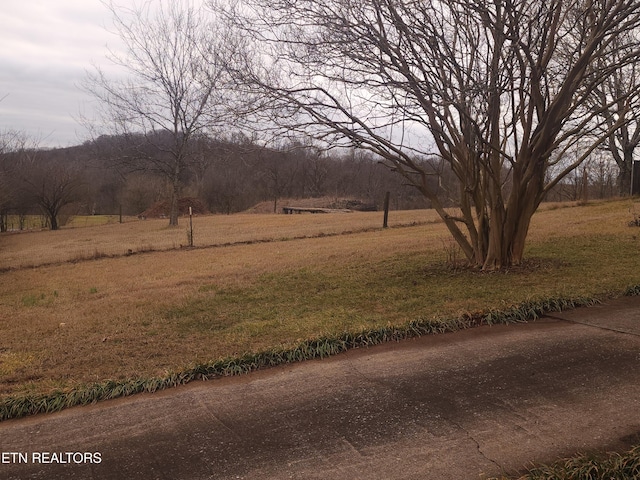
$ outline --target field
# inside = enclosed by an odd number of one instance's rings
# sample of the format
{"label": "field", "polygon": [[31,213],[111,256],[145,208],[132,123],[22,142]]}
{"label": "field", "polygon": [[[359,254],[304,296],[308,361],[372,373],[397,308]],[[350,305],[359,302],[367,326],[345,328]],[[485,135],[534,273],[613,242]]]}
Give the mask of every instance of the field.
{"label": "field", "polygon": [[534,216],[525,265],[502,273],[483,273],[456,266],[460,255],[432,211],[390,212],[390,229],[381,229],[381,212],[317,215],[257,215],[207,216],[194,218],[195,249],[187,248],[187,218],[176,228],[168,228],[166,220],[152,220],[0,236],[0,397],[64,391],[109,379],[118,381],[162,376],[221,358],[278,347],[290,347],[310,339],[404,324],[416,319],[449,318],[468,313],[508,308],[535,299],[594,297],[621,294],[628,286],[640,283],[640,229],[628,226],[634,204],[628,200],[577,205],[547,205]]}
{"label": "field", "polygon": [[[128,218],[123,224],[115,224],[116,217],[99,216],[95,217],[75,217],[69,226],[58,231],[23,232],[7,234],[1,237],[0,249],[0,271],[11,269],[39,266],[71,261],[78,261],[154,251],[176,250],[188,245],[188,218],[182,218],[177,228],[169,227],[167,219],[140,220]],[[368,231],[379,229],[382,224],[382,214],[375,212],[313,216],[299,215],[246,214],[193,217],[194,247],[228,246],[234,244],[268,242]],[[391,213],[390,226],[406,226],[421,223],[432,223],[437,221],[437,215],[431,211],[403,211]],[[76,227],[104,221],[106,224],[80,228]],[[106,225],[110,221],[115,223]]]}

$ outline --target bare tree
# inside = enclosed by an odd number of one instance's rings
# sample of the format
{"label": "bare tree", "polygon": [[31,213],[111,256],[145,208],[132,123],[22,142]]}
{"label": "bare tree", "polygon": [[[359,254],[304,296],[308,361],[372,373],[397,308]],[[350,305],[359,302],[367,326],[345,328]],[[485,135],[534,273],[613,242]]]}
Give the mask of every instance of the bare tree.
{"label": "bare tree", "polygon": [[11,179],[12,175],[11,174],[13,169],[11,164],[13,159],[8,155],[10,148],[4,134],[0,135],[0,232],[5,232],[7,229],[7,223],[9,211],[12,205],[13,197],[13,188]]}
{"label": "bare tree", "polygon": [[[624,196],[629,195],[631,190],[631,178],[634,153],[640,142],[640,64],[634,62],[612,72],[608,78],[594,90],[591,108],[603,118],[602,126],[609,134],[603,144],[604,149],[610,152],[619,169],[617,182],[619,195]],[[626,54],[625,49],[615,50],[611,54],[617,59]],[[611,61],[611,58],[602,59],[603,64]],[[618,128],[613,127],[618,124]]]}
{"label": "bare tree", "polygon": [[65,223],[59,220],[64,208],[80,200],[85,192],[85,184],[82,167],[67,160],[51,158],[39,158],[41,152],[37,150],[26,150],[19,166],[19,175],[16,179],[24,200],[37,207],[45,217],[50,230],[57,230]]}
{"label": "bare tree", "polygon": [[197,156],[197,149],[192,148],[195,137],[223,125],[226,100],[226,86],[218,50],[223,39],[211,17],[202,7],[197,7],[189,0],[146,2],[127,7],[109,3],[115,29],[125,48],[124,53],[113,52],[109,58],[128,75],[124,80],[111,79],[99,68],[87,76],[84,87],[100,101],[102,121],[112,132],[132,139],[119,160],[130,170],[150,170],[163,176],[171,186],[170,225],[178,225],[178,199],[181,193],[183,172]]}
{"label": "bare tree", "polygon": [[[617,72],[638,61],[636,29],[640,21],[640,2],[629,0],[465,0],[248,0],[222,8],[244,36],[255,39],[252,47],[234,73],[250,90],[261,92],[270,103],[270,116],[282,127],[304,132],[333,145],[355,146],[373,151],[428,198],[471,263],[487,270],[521,263],[532,216],[548,191],[600,146],[624,122],[619,118],[610,126],[595,112],[583,107],[591,94]],[[435,156],[447,164],[459,182],[459,210],[446,209],[429,177],[434,173],[416,159]],[[566,158],[586,130],[602,127],[602,134],[592,139],[577,158]],[[624,102],[629,92],[622,92],[607,103]]]}
{"label": "bare tree", "polygon": [[619,190],[616,186],[616,183],[620,181],[619,169],[617,166],[606,153],[601,152],[590,162],[594,177],[593,181],[596,193],[599,199],[610,198],[619,195]]}
{"label": "bare tree", "polygon": [[12,132],[2,132],[0,135],[0,232],[5,232],[7,228],[7,223],[8,211],[11,205],[12,198],[10,172],[11,172],[11,161],[8,157],[8,153],[13,150],[12,145],[13,136]]}
{"label": "bare tree", "polygon": [[20,165],[27,150],[31,147],[30,140],[24,133],[13,130],[5,130],[0,133],[0,232],[5,232],[8,228],[8,216],[11,211],[18,213],[21,218],[21,227],[23,222],[25,205],[24,199],[21,197],[18,182],[20,171]]}

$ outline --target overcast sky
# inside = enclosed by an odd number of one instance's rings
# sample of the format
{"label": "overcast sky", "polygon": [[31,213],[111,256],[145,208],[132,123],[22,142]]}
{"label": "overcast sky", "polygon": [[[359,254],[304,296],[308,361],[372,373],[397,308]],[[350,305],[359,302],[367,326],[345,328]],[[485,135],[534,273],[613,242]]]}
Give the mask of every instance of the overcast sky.
{"label": "overcast sky", "polygon": [[81,112],[90,113],[92,99],[80,90],[79,85],[85,76],[85,71],[92,69],[92,64],[108,65],[107,46],[114,47],[118,45],[118,38],[106,30],[111,24],[111,17],[106,7],[98,0],[17,0],[3,2],[0,12],[0,100],[0,131],[11,129],[19,130],[39,141],[40,146],[46,147],[75,145],[87,139],[86,131],[76,120]]}

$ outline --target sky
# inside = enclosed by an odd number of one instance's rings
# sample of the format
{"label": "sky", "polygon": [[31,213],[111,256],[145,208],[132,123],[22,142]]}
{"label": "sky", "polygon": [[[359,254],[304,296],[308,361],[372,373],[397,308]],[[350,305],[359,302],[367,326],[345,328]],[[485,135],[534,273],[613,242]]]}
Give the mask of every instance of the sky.
{"label": "sky", "polygon": [[24,133],[41,147],[65,147],[79,144],[88,139],[87,129],[78,121],[81,115],[91,116],[93,99],[79,87],[92,65],[99,65],[109,71],[110,66],[107,47],[117,49],[119,38],[107,30],[111,25],[111,16],[107,8],[98,0],[17,0],[3,2],[0,12],[0,131],[17,130]]}

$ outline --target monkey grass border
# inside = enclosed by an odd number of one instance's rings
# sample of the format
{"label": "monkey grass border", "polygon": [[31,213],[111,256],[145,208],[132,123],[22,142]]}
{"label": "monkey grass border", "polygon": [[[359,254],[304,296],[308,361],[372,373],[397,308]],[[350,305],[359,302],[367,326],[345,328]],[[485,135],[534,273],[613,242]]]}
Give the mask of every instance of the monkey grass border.
{"label": "monkey grass border", "polygon": [[575,456],[559,460],[550,465],[544,465],[528,468],[526,473],[522,475],[495,477],[488,478],[487,480],[597,480],[604,479],[619,480],[640,478],[640,445],[636,445],[629,450],[622,453],[612,452],[604,454],[579,454]]}
{"label": "monkey grass border", "polygon": [[[84,405],[145,392],[153,392],[185,384],[195,380],[207,380],[212,378],[245,374],[263,368],[318,358],[323,358],[353,349],[428,335],[457,331],[482,325],[521,323],[537,319],[546,314],[600,303],[598,298],[573,298],[550,298],[542,300],[531,300],[503,310],[493,309],[484,312],[466,313],[456,318],[432,319],[419,318],[401,326],[387,326],[375,330],[343,333],[337,336],[326,336],[305,341],[292,348],[276,348],[256,353],[246,353],[242,356],[223,359],[198,365],[180,372],[170,373],[166,376],[119,381],[109,380],[84,386],[70,391],[62,391],[41,395],[9,396],[0,401],[0,421],[44,413],[56,412],[69,407]],[[640,295],[640,284],[627,288],[623,296]]]}

